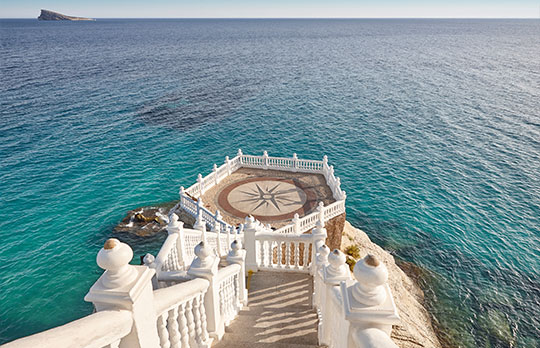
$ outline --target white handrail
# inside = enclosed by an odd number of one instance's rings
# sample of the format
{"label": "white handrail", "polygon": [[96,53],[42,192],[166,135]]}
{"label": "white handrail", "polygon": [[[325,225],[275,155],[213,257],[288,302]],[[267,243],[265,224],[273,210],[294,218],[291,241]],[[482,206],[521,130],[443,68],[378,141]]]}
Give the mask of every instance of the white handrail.
{"label": "white handrail", "polygon": [[98,312],[55,328],[13,341],[1,346],[3,348],[59,348],[63,347],[78,348],[99,348],[108,346],[117,347],[121,339],[129,334],[132,328],[132,312],[125,310],[109,310]]}

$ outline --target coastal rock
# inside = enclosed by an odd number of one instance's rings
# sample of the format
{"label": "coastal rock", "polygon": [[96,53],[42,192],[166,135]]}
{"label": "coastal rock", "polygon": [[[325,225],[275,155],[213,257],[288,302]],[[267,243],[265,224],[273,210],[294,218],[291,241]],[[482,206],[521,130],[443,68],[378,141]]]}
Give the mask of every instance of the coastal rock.
{"label": "coastal rock", "polygon": [[56,12],[42,9],[39,18],[38,16],[38,20],[52,20],[56,21],[60,20],[79,21],[94,21],[95,19],[80,17],[69,16]]}
{"label": "coastal rock", "polygon": [[134,234],[138,236],[145,237],[152,236],[165,229],[168,223],[168,217],[167,215],[168,209],[164,207],[142,207],[130,211],[127,213],[125,218],[115,227],[114,232],[125,232]]}
{"label": "coastal rock", "polygon": [[423,305],[424,301],[424,295],[422,291],[415,282],[404,273],[397,265],[392,255],[371,241],[364,231],[354,228],[349,222],[345,222],[341,247],[344,250],[353,245],[358,245],[360,252],[360,257],[365,257],[368,253],[373,255],[387,266],[389,277],[388,283],[391,289],[401,320],[401,324],[393,327],[392,334],[392,340],[401,348],[410,348],[427,347],[440,348],[441,346],[433,327],[431,318],[428,312]]}

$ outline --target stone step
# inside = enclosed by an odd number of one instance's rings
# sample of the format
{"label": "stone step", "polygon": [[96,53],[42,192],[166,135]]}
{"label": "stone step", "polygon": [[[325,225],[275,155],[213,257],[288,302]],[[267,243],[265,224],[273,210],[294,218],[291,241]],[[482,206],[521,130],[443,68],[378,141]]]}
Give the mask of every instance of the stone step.
{"label": "stone step", "polygon": [[221,341],[216,343],[212,345],[212,348],[238,348],[242,347],[249,348],[312,348],[310,347],[317,348],[324,346],[312,345],[301,344],[281,343],[249,343],[249,345],[236,342],[225,341]]}
{"label": "stone step", "polygon": [[233,332],[226,332],[222,339],[219,343],[225,344],[230,343],[235,344],[239,347],[252,347],[256,344],[283,344],[290,347],[291,345],[314,346],[318,346],[318,337],[317,332],[310,328],[308,329],[296,329],[292,328],[288,329],[277,329],[264,331],[256,330],[252,328],[246,328],[241,333]]}
{"label": "stone step", "polygon": [[269,314],[286,312],[301,313],[316,313],[312,306],[304,305],[306,306],[293,306],[285,308],[280,308],[265,306],[251,306],[245,307],[240,311],[239,315],[260,315],[263,313],[267,313]]}

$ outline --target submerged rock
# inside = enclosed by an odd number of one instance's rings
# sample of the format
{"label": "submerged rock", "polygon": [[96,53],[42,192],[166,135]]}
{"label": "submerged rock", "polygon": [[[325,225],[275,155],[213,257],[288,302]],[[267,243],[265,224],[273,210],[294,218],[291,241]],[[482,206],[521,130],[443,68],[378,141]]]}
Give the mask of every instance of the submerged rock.
{"label": "submerged rock", "polygon": [[80,17],[69,16],[56,12],[42,9],[39,18],[38,16],[38,20],[52,20],[56,21],[60,20],[77,21],[94,21],[95,19]]}
{"label": "submerged rock", "polygon": [[152,206],[148,207],[142,207],[129,211],[124,219],[115,227],[114,232],[125,232],[135,234],[135,235],[145,237],[154,235],[165,229],[168,223],[168,208],[164,207],[155,207]]}

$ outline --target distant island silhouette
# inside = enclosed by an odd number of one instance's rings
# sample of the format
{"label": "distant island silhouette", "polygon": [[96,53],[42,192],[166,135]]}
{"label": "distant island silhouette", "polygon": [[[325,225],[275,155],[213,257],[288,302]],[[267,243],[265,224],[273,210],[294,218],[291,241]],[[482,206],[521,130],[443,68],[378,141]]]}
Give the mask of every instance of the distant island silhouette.
{"label": "distant island silhouette", "polygon": [[39,18],[38,16],[38,20],[52,20],[56,21],[60,20],[77,21],[94,21],[95,19],[90,18],[78,17],[70,16],[49,10],[41,9],[41,12]]}

